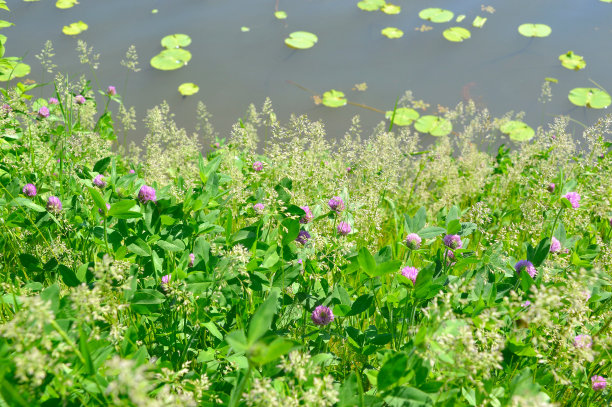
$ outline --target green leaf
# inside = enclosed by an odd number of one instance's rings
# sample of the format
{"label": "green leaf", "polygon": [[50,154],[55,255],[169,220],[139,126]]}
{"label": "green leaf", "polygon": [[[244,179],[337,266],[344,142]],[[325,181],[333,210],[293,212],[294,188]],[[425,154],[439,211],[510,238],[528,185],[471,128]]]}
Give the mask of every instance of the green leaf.
{"label": "green leaf", "polygon": [[376,11],[378,10],[386,4],[385,0],[363,0],[357,3],[358,8],[365,11]]}
{"label": "green leaf", "polygon": [[387,27],[381,30],[381,34],[391,39],[395,39],[400,38],[404,35],[403,31],[395,27]]}
{"label": "green leaf", "polygon": [[36,204],[29,199],[21,197],[16,197],[18,198],[15,198],[11,201],[10,206],[17,206],[26,207],[33,210],[37,212],[44,212],[47,210],[46,209]]}
{"label": "green leaf", "polygon": [[586,63],[583,57],[573,53],[573,51],[568,51],[567,53],[559,56],[559,59],[564,67],[571,70],[578,70],[586,68]]}
{"label": "green leaf", "polygon": [[280,337],[275,339],[268,345],[266,347],[262,354],[252,358],[254,362],[263,365],[271,362],[288,353],[295,347],[295,343],[293,341]]}
{"label": "green leaf", "polygon": [[65,284],[69,287],[75,287],[81,284],[81,282],[77,277],[74,271],[70,268],[62,264],[61,263],[58,267],[59,274],[60,274],[64,283]]}
{"label": "green leaf", "polygon": [[162,51],[157,55],[153,57],[150,61],[151,66],[159,70],[175,70],[181,68],[186,65],[190,61],[192,56],[189,51],[181,48],[175,48],[173,49],[167,49]]}
{"label": "green leaf", "polygon": [[381,391],[387,389],[399,381],[404,375],[407,369],[408,359],[405,353],[396,353],[383,364],[378,374],[378,387]]}
{"label": "green leaf", "polygon": [[199,92],[199,87],[193,83],[182,83],[178,88],[179,93],[184,96],[188,96],[193,95]]}
{"label": "green leaf", "polygon": [[111,158],[110,156],[99,160],[95,164],[93,168],[93,171],[102,174],[106,169],[110,163],[111,162]]}
{"label": "green leaf", "polygon": [[108,216],[111,216],[120,219],[124,219],[139,218],[144,215],[140,212],[140,206],[133,200],[123,200],[111,204],[111,208],[108,212]]}
{"label": "green leaf", "polygon": [[151,305],[160,304],[166,301],[165,296],[157,290],[149,289],[142,289],[134,292],[133,296],[130,302],[133,305]]}
{"label": "green leaf", "polygon": [[366,247],[362,247],[359,251],[358,256],[358,262],[361,268],[364,272],[372,277],[372,273],[373,274],[377,266],[376,262],[374,258],[371,254]]}
{"label": "green leaf", "polygon": [[4,28],[12,26],[14,26],[14,23],[8,21],[2,20],[0,20],[0,28]]}
{"label": "green leaf", "polygon": [[373,273],[369,273],[370,277],[378,277],[394,272],[398,271],[402,263],[401,260],[392,260],[381,264],[377,266]]}
{"label": "green leaf", "polygon": [[100,210],[106,215],[108,210],[106,206],[106,203],[103,197],[100,192],[96,189],[91,187],[87,187],[93,199],[95,204],[98,208]]}
{"label": "green leaf", "polygon": [[447,234],[454,235],[461,231],[462,228],[461,223],[458,219],[454,219],[449,222],[448,223],[446,231]]}
{"label": "green leaf", "polygon": [[403,126],[407,126],[411,124],[414,120],[418,119],[420,115],[416,110],[409,108],[396,108],[395,112],[395,116],[393,117],[393,113],[394,111],[387,111],[385,114],[385,118],[389,119],[393,118],[393,123],[394,125]]}
{"label": "green leaf", "polygon": [[460,236],[468,236],[477,230],[477,225],[473,223],[469,222],[461,222],[461,229],[457,234]]}
{"label": "green leaf", "polygon": [[608,93],[598,88],[573,88],[568,95],[569,101],[578,106],[584,106],[590,108],[598,109],[607,108],[611,104],[612,100]]}
{"label": "green leaf", "polygon": [[524,123],[520,121],[508,121],[500,126],[500,131],[505,134],[509,135],[510,139],[521,142],[523,141],[527,141],[533,138],[535,134],[535,132],[531,127]]}
{"label": "green leaf", "polygon": [[79,22],[72,23],[68,26],[64,26],[62,30],[63,33],[67,35],[77,35],[88,29],[88,25],[82,21],[77,21]]}
{"label": "green leaf", "polygon": [[318,41],[318,37],[314,34],[309,32],[301,31],[297,31],[290,34],[288,38],[285,39],[285,44],[291,48],[298,49],[307,49],[313,47]]}
{"label": "green leaf", "polygon": [[478,28],[482,28],[487,20],[487,18],[485,17],[476,16],[473,21],[472,24],[473,27]]}
{"label": "green leaf", "polygon": [[57,8],[62,9],[67,9],[72,7],[78,3],[78,1],[76,0],[57,0],[56,5]]}
{"label": "green leaf", "polygon": [[239,330],[228,333],[225,338],[226,342],[237,352],[246,352],[249,347],[245,334],[243,330]]}
{"label": "green leaf", "polygon": [[401,386],[393,389],[390,395],[385,398],[385,402],[391,407],[407,407],[405,406],[423,407],[432,405],[432,401],[428,394],[423,391],[413,387]]}
{"label": "green leaf", "polygon": [[414,126],[416,130],[422,133],[428,133],[434,136],[438,137],[448,135],[452,130],[452,125],[450,121],[446,119],[431,115],[426,115],[421,117],[415,122]]}
{"label": "green leaf", "polygon": [[419,17],[424,20],[430,21],[436,23],[444,23],[449,21],[453,19],[454,15],[452,11],[444,9],[438,8],[427,8],[419,11]]}
{"label": "green leaf", "polygon": [[287,13],[285,11],[281,11],[279,10],[274,13],[275,18],[282,20],[287,18]]}
{"label": "green leaf", "polygon": [[521,35],[528,37],[546,37],[550,35],[552,30],[550,26],[543,24],[535,24],[528,23],[519,25],[518,30]]}
{"label": "green leaf", "polygon": [[427,227],[418,231],[419,236],[423,239],[427,239],[431,238],[436,237],[446,232],[446,229],[441,227],[431,226],[432,227]]}
{"label": "green leaf", "polygon": [[343,106],[347,104],[347,101],[343,92],[332,89],[332,90],[328,91],[323,94],[322,100],[322,104],[326,106],[335,108]]}
{"label": "green leaf", "polygon": [[543,263],[550,251],[550,239],[547,237],[540,241],[538,245],[534,251],[532,257],[527,259],[533,263],[533,265],[537,268]]}
{"label": "green leaf", "polygon": [[148,244],[143,240],[138,237],[137,238],[128,240],[127,249],[131,252],[135,254],[140,256],[145,257],[151,256],[152,250]]}
{"label": "green leaf", "polygon": [[375,297],[371,294],[364,294],[357,298],[353,304],[350,311],[346,316],[351,316],[358,315],[366,311],[370,307]]}
{"label": "green leaf", "polygon": [[100,135],[103,139],[111,141],[115,140],[116,138],[113,125],[114,125],[112,118],[112,112],[108,111],[101,115],[96,124],[95,129]]}
{"label": "green leaf", "polygon": [[294,241],[298,237],[300,229],[300,224],[298,219],[286,218],[288,219],[283,220],[279,229],[279,233],[282,239],[282,245],[285,246],[290,243]]}
{"label": "green leaf", "polygon": [[386,4],[382,6],[380,10],[384,13],[390,15],[392,15],[399,14],[401,10],[401,7],[397,5],[389,4],[391,3],[386,3]]}
{"label": "green leaf", "polygon": [[270,328],[277,309],[279,292],[277,289],[273,289],[266,300],[259,307],[251,319],[248,330],[248,343],[253,344],[260,338],[267,333]]}
{"label": "green leaf", "polygon": [[20,62],[20,58],[14,57],[8,57],[6,58],[0,58],[1,63],[0,66],[0,81],[7,81],[11,79],[18,78],[25,76],[29,74],[31,69],[29,65]]}
{"label": "green leaf", "polygon": [[160,240],[156,242],[156,245],[165,250],[171,252],[177,252],[184,251],[185,249],[185,245],[182,241],[177,239],[178,240]]}
{"label": "green leaf", "polygon": [[186,47],[190,45],[192,40],[188,35],[184,34],[174,34],[163,37],[161,41],[162,48],[170,49]]}
{"label": "green leaf", "polygon": [[467,39],[471,38],[471,33],[466,29],[462,27],[452,27],[443,31],[443,36],[448,40],[452,42],[462,42]]}

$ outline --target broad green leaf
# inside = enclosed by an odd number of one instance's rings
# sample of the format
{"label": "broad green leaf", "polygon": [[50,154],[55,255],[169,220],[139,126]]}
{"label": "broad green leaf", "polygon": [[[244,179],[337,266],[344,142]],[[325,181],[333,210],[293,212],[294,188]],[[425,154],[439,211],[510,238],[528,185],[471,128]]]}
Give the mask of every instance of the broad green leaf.
{"label": "broad green leaf", "polygon": [[156,242],[156,245],[165,250],[172,252],[177,252],[184,251],[185,249],[185,245],[182,241],[177,239],[178,240],[160,240]]}
{"label": "broad green leaf", "polygon": [[370,307],[375,297],[371,294],[364,294],[357,298],[353,304],[352,303],[351,309],[347,316],[351,316],[358,315],[366,311]]}
{"label": "broad green leaf", "polygon": [[406,372],[408,363],[408,358],[405,353],[401,352],[394,355],[384,363],[379,372],[378,377],[378,387],[380,390],[384,390],[390,387],[399,381],[403,377]]}
{"label": "broad green leaf", "polygon": [[157,290],[149,289],[142,289],[134,292],[132,299],[130,301],[131,304],[136,305],[149,305],[160,304],[166,301],[165,296]]}
{"label": "broad green leaf", "polygon": [[463,21],[466,17],[466,15],[462,14],[458,16],[455,21],[458,22],[458,23]]}
{"label": "broad green leaf", "polygon": [[16,197],[18,198],[15,198],[11,201],[10,206],[17,206],[26,207],[33,210],[37,212],[45,212],[46,210],[45,208],[37,204],[36,204],[31,200],[27,198],[20,197]]}
{"label": "broad green leaf", "polygon": [[57,0],[56,5],[57,8],[62,9],[67,9],[72,7],[77,4],[78,4],[78,1],[76,0]]}
{"label": "broad green leaf", "polygon": [[524,123],[520,121],[509,121],[500,126],[500,131],[505,134],[508,134],[510,138],[515,141],[527,141],[533,138],[535,134],[535,132],[531,127]]}
{"label": "broad green leaf", "polygon": [[67,35],[77,35],[84,31],[88,30],[88,25],[82,21],[78,21],[78,22],[73,23],[68,26],[64,26],[62,30],[63,33]]}
{"label": "broad green leaf", "polygon": [[357,3],[358,8],[365,11],[374,11],[378,10],[386,4],[386,0],[363,0]]}
{"label": "broad green leaf", "polygon": [[414,126],[416,130],[422,133],[428,133],[434,136],[438,137],[448,135],[452,130],[452,125],[450,121],[446,119],[436,116],[430,115],[426,115],[421,117],[415,122]]}
{"label": "broad green leaf", "polygon": [[290,34],[288,38],[285,39],[285,44],[291,48],[298,49],[307,49],[313,47],[318,41],[318,37],[314,34],[309,32],[301,31],[297,31]]}
{"label": "broad green leaf", "polygon": [[110,210],[108,211],[108,215],[119,219],[124,219],[139,218],[144,215],[140,212],[140,206],[133,200],[121,200],[123,201],[116,202],[112,204]]}
{"label": "broad green leaf", "polygon": [[[393,124],[400,126],[407,126],[411,124],[415,120],[419,118],[419,114],[416,110],[409,108],[399,108],[395,110],[395,116],[393,119]],[[385,114],[385,118],[390,119],[393,117],[393,111],[387,111]]]}
{"label": "broad green leaf", "polygon": [[386,3],[386,4],[382,6],[380,10],[384,13],[387,14],[392,15],[399,14],[401,10],[401,7],[397,5],[389,4],[391,3]]}
{"label": "broad green leaf", "polygon": [[347,104],[347,100],[343,92],[332,89],[332,90],[328,91],[323,94],[322,100],[322,104],[326,106],[335,108],[343,106]]}
{"label": "broad green leaf", "polygon": [[14,26],[14,23],[8,21],[2,20],[0,20],[0,28],[4,28],[12,26]]}
{"label": "broad green leaf", "polygon": [[462,27],[452,27],[443,31],[443,36],[448,40],[454,42],[461,42],[471,37],[471,33],[466,29]]}
{"label": "broad green leaf", "polygon": [[550,26],[543,24],[535,24],[528,23],[519,25],[518,30],[521,35],[528,37],[546,37],[550,35],[552,30]]}
{"label": "broad green leaf", "polygon": [[485,17],[476,16],[473,21],[472,24],[473,27],[478,28],[482,28],[488,19]]}
{"label": "broad green leaf", "polygon": [[573,88],[568,95],[569,100],[574,104],[580,106],[584,106],[589,108],[600,109],[608,107],[611,104],[612,100],[608,93],[598,88]]}
{"label": "broad green leaf", "polygon": [[185,47],[191,45],[191,39],[188,35],[184,34],[173,34],[164,37],[161,41],[162,47],[169,49]]}
{"label": "broad green leaf", "polygon": [[419,17],[424,20],[430,21],[436,23],[444,23],[449,21],[453,19],[454,15],[452,11],[444,9],[438,8],[427,8],[419,11]]}
{"label": "broad green leaf", "polygon": [[418,230],[418,234],[421,238],[426,239],[436,237],[446,232],[446,229],[441,227],[432,226],[424,228],[419,231]]}
{"label": "broad green leaf", "polygon": [[400,38],[404,35],[403,31],[395,27],[387,27],[381,30],[381,34],[389,38],[394,39]]}
{"label": "broad green leaf", "polygon": [[128,240],[127,245],[127,249],[131,252],[135,254],[143,257],[147,257],[151,255],[152,251],[149,245],[145,241],[138,237],[139,238]]}
{"label": "broad green leaf", "polygon": [[567,53],[559,56],[559,59],[564,67],[571,70],[578,70],[586,68],[586,63],[583,57],[573,53],[573,51],[568,51]]}
{"label": "broad green leaf", "polygon": [[284,11],[276,11],[274,14],[275,17],[280,20],[288,18],[287,17],[287,13]]}
{"label": "broad green leaf", "polygon": [[188,96],[193,95],[199,92],[199,88],[196,84],[192,83],[182,83],[178,88],[179,93],[184,96]]}
{"label": "broad green leaf", "polygon": [[103,197],[97,189],[90,187],[88,187],[88,189],[94,201],[94,202],[100,211],[102,211],[105,216],[106,216],[108,210],[106,206],[106,203]]}
{"label": "broad green leaf", "polygon": [[359,265],[364,272],[369,275],[372,276],[377,266],[375,259],[366,247],[362,247],[359,251],[358,258],[357,258]]}
{"label": "broad green leaf", "polygon": [[279,292],[277,289],[273,289],[266,300],[259,307],[251,319],[248,330],[248,343],[251,344],[255,343],[258,339],[265,335],[270,328],[277,309]]}
{"label": "broad green leaf", "polygon": [[172,49],[168,49],[164,50],[157,55],[153,57],[150,61],[151,66],[157,69],[162,70],[173,70],[181,68],[187,64],[190,60],[192,56],[189,51],[181,48],[176,48]]}
{"label": "broad green leaf", "polygon": [[5,58],[1,58],[2,64],[0,64],[0,81],[9,81],[7,80],[23,77],[29,74],[31,69],[29,65],[19,62],[20,58],[14,57],[9,57]]}

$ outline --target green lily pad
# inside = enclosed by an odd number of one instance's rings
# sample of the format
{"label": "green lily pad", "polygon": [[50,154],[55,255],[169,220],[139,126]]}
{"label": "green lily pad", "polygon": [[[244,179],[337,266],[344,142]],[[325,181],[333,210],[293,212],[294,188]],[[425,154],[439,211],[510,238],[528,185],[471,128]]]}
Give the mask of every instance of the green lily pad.
{"label": "green lily pad", "polygon": [[158,9],[154,9],[150,12],[153,14],[156,14],[160,11]]}
{"label": "green lily pad", "polygon": [[452,125],[450,121],[446,119],[431,115],[426,115],[421,117],[415,122],[414,126],[416,130],[422,133],[428,133],[434,136],[438,137],[448,135],[452,130]]}
{"label": "green lily pad", "polygon": [[198,86],[193,83],[182,83],[178,88],[179,93],[184,96],[189,96],[195,94],[199,91],[199,86]]}
{"label": "green lily pad", "polygon": [[453,19],[454,15],[452,11],[444,9],[438,8],[427,8],[419,11],[419,17],[424,20],[430,21],[436,23],[444,23],[449,21]]}
{"label": "green lily pad", "polygon": [[84,31],[88,29],[88,25],[82,21],[78,21],[78,22],[73,23],[68,26],[64,26],[62,30],[63,33],[67,35],[77,35]]}
{"label": "green lily pad", "polygon": [[472,24],[473,27],[478,28],[482,28],[487,20],[487,18],[485,17],[476,16],[473,21]]}
{"label": "green lily pad", "polygon": [[7,37],[4,35],[0,34],[0,44],[4,45],[6,43]]}
{"label": "green lily pad", "polygon": [[382,30],[381,29],[381,34],[389,38],[393,39],[400,38],[404,35],[403,31],[397,28],[393,27],[387,27]]}
{"label": "green lily pad", "polygon": [[77,4],[78,4],[78,1],[76,0],[57,0],[56,5],[57,8],[62,9],[67,9],[72,7]]}
{"label": "green lily pad", "polygon": [[359,8],[365,11],[374,11],[378,10],[386,4],[386,0],[361,0],[357,5]]}
{"label": "green lily pad", "polygon": [[612,0],[599,0],[602,2],[608,3],[612,3]]}
{"label": "green lily pad", "polygon": [[245,26],[242,26],[241,29],[242,32],[249,32],[250,30],[250,28]]}
{"label": "green lily pad", "polygon": [[164,37],[161,41],[162,47],[169,49],[186,47],[190,45],[192,40],[188,35],[184,34],[173,34]]}
{"label": "green lily pad", "polygon": [[19,61],[19,58],[15,57],[7,57],[9,58],[4,58],[4,62],[0,66],[0,81],[8,81],[15,78],[23,77],[29,74],[31,69],[29,65],[26,64]]}
{"label": "green lily pad", "polygon": [[297,31],[290,34],[288,38],[285,39],[285,44],[291,48],[298,49],[307,49],[313,47],[317,43],[318,37],[314,34],[309,32],[301,31]]}
{"label": "green lily pad", "polygon": [[520,121],[509,121],[500,126],[500,131],[505,134],[509,135],[509,138],[515,141],[527,141],[533,138],[535,134],[535,132],[531,127],[524,123]]}
{"label": "green lily pad", "polygon": [[466,17],[466,15],[462,14],[458,16],[455,21],[458,22],[458,23],[463,21]]}
{"label": "green lily pad", "polygon": [[612,99],[608,93],[598,88],[573,88],[568,95],[569,101],[578,106],[583,106],[596,109],[606,108],[608,106],[612,103]]}
{"label": "green lily pad", "polygon": [[471,37],[471,33],[466,29],[462,27],[452,27],[443,31],[443,36],[448,40],[454,42],[461,42]]}
{"label": "green lily pad", "polygon": [[[395,116],[393,119],[393,124],[399,126],[407,126],[411,124],[414,120],[418,119],[420,115],[416,110],[409,108],[397,108],[395,111]],[[393,117],[393,111],[387,111],[385,114],[385,118],[390,119]]]}
{"label": "green lily pad", "polygon": [[14,23],[8,21],[2,20],[0,20],[0,28],[4,28],[12,26],[14,26]]}
{"label": "green lily pad", "polygon": [[157,69],[162,70],[173,70],[178,69],[186,65],[191,58],[191,53],[187,50],[180,48],[176,48],[172,49],[168,49],[164,50],[157,55],[152,58],[150,62],[151,66]]}
{"label": "green lily pad", "polygon": [[571,51],[570,51],[565,54],[559,56],[559,59],[564,67],[571,70],[578,70],[582,69],[586,67],[586,63],[583,57],[575,54]]}
{"label": "green lily pad", "polygon": [[528,37],[546,37],[550,35],[552,30],[550,26],[543,24],[535,24],[528,23],[519,25],[518,30],[521,35]]}
{"label": "green lily pad", "polygon": [[276,11],[274,14],[275,17],[280,20],[288,18],[287,17],[287,13],[284,11]]}
{"label": "green lily pad", "polygon": [[380,10],[386,14],[393,15],[398,14],[402,11],[400,6],[387,3],[388,4],[383,5]]}
{"label": "green lily pad", "polygon": [[332,89],[332,90],[328,91],[323,94],[322,100],[322,104],[329,107],[334,107],[334,108],[343,106],[347,104],[347,100],[343,92]]}

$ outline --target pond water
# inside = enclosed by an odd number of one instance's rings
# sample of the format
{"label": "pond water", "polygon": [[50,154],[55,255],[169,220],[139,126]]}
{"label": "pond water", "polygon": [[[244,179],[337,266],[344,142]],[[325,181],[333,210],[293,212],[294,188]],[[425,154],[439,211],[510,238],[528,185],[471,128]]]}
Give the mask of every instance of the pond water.
{"label": "pond water", "polygon": [[[227,135],[232,124],[243,115],[250,102],[260,107],[266,97],[270,97],[279,119],[284,122],[293,112],[324,120],[331,138],[340,137],[349,126],[352,115],[360,114],[365,130],[384,119],[379,113],[353,106],[334,109],[315,105],[310,94],[289,82],[293,81],[320,94],[330,89],[342,90],[351,101],[386,110],[392,109],[396,99],[408,90],[432,106],[426,112],[435,115],[437,104],[452,107],[468,96],[487,106],[496,117],[508,111],[526,111],[525,121],[533,127],[548,123],[555,114],[567,114],[588,125],[610,110],[592,110],[572,105],[566,96],[573,87],[594,87],[590,79],[612,92],[612,4],[594,0],[461,0],[391,0],[402,8],[398,15],[362,11],[357,6],[358,0],[278,0],[260,1],[246,0],[81,0],[75,7],[64,10],[56,9],[54,1],[28,2],[9,0],[10,13],[1,17],[16,23],[2,32],[8,36],[7,55],[23,56],[32,67],[31,78],[41,81],[42,69],[35,57],[48,39],[52,40],[56,53],[54,60],[60,71],[74,75],[87,72],[87,67],[80,64],[75,50],[77,39],[83,39],[99,53],[101,66],[97,73],[101,88],[114,84],[127,104],[135,106],[140,120],[149,108],[166,100],[172,107],[179,125],[193,130],[197,101],[203,101],[213,116],[213,124],[222,135]],[[193,42],[187,47],[194,56],[187,66],[175,71],[159,71],[149,66],[149,60],[161,50],[160,38],[173,33],[188,33]],[[466,16],[464,21],[438,24],[420,20],[418,12],[428,7],[441,7]],[[298,29],[315,33],[320,39],[312,49],[294,50],[284,45],[284,38]],[[516,30],[521,23],[544,23],[553,29],[548,38],[525,38]],[[119,64],[131,44],[135,45],[139,54],[141,71],[130,75],[125,89],[126,69]],[[585,57],[587,69],[571,71],[561,66],[558,56],[571,50]],[[442,31],[452,25],[469,28],[473,37],[461,43],[452,43],[443,38]],[[538,102],[545,77],[555,77],[559,82],[552,85],[553,101],[544,105]],[[87,22],[89,29],[75,38],[63,35],[61,27],[80,20]],[[182,97],[176,89],[182,82],[195,82],[201,89],[195,96]],[[388,39],[380,34],[386,26],[398,27],[406,33],[399,39]],[[483,28],[472,28],[471,23],[477,15],[488,18]],[[274,16],[275,6],[287,13],[287,20],[277,20]],[[366,92],[351,91],[356,83],[367,83]],[[138,141],[144,136],[143,126],[131,136]],[[417,31],[424,24],[433,28],[428,31]],[[483,6],[493,7],[493,13],[483,10]],[[251,28],[247,33],[240,30],[242,26]]]}

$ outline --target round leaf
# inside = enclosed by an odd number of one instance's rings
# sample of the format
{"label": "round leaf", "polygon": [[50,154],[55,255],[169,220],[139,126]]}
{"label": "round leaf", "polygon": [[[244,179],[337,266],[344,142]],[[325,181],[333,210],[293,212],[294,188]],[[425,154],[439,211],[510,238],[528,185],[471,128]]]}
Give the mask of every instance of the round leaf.
{"label": "round leaf", "polygon": [[191,39],[188,35],[184,34],[173,34],[164,37],[161,41],[162,46],[168,49],[185,47],[191,44]]}
{"label": "round leaf", "polygon": [[521,35],[528,37],[546,37],[550,35],[552,30],[550,26],[543,24],[535,24],[528,23],[518,26],[518,30]]}
{"label": "round leaf", "polygon": [[242,32],[249,32],[250,30],[250,28],[245,26],[242,26],[241,29]]}
{"label": "round leaf", "polygon": [[278,19],[286,19],[287,17],[287,13],[284,11],[276,11],[274,14],[274,16]]}
{"label": "round leaf", "polygon": [[199,87],[193,83],[183,83],[178,87],[178,91],[184,96],[187,96],[195,94],[199,91]]}
{"label": "round leaf", "polygon": [[569,100],[575,105],[598,109],[605,108],[611,104],[612,100],[608,93],[598,88],[573,88],[568,95]]}
{"label": "round leaf", "polygon": [[586,63],[583,57],[578,55],[574,54],[572,50],[567,53],[559,56],[559,59],[564,67],[568,69],[574,70],[578,70],[582,69],[586,67]]}
{"label": "round leaf", "polygon": [[308,32],[302,31],[298,31],[290,34],[288,38],[285,39],[285,44],[291,48],[298,49],[307,49],[312,47],[318,42],[318,38],[315,34]]}
{"label": "round leaf", "polygon": [[401,10],[401,7],[397,5],[389,4],[385,4],[385,5],[381,7],[381,11],[385,13],[386,14],[392,15],[399,14]]}
{"label": "round leaf", "polygon": [[442,23],[447,22],[453,19],[454,15],[452,11],[439,8],[427,8],[419,11],[419,17],[424,20],[430,21],[436,23]]}
{"label": "round leaf", "polygon": [[322,100],[322,104],[329,107],[334,107],[334,108],[343,106],[347,104],[347,101],[343,92],[332,89],[332,90],[328,91],[323,94]]}
{"label": "round leaf", "polygon": [[386,4],[385,0],[361,0],[357,5],[359,8],[365,11],[374,11],[378,10]]}
{"label": "round leaf", "polygon": [[533,138],[535,134],[534,130],[526,124],[520,121],[509,121],[500,126],[501,132],[509,135],[509,138],[515,141],[527,141]]}
{"label": "round leaf", "polygon": [[68,26],[64,26],[62,30],[63,33],[67,35],[77,35],[84,31],[88,29],[88,25],[82,21],[78,21],[78,22],[73,23]]}
{"label": "round leaf", "polygon": [[482,28],[487,20],[487,18],[485,17],[476,16],[473,21],[472,24],[473,27],[478,28]]}
{"label": "round leaf", "polygon": [[454,42],[461,42],[465,40],[470,38],[471,36],[470,32],[466,29],[462,27],[452,27],[444,30],[443,35],[447,40]]}
{"label": "round leaf", "polygon": [[77,0],[57,0],[56,5],[57,8],[62,9],[67,9],[72,7],[78,3]]}
{"label": "round leaf", "polygon": [[416,130],[422,133],[428,133],[434,136],[438,137],[448,135],[452,130],[452,126],[451,122],[446,119],[431,115],[426,115],[421,117],[415,122],[414,126]]}
{"label": "round leaf", "polygon": [[152,58],[150,62],[151,66],[157,69],[162,70],[173,70],[178,69],[186,65],[191,58],[191,53],[184,49],[178,48],[173,49],[167,49],[161,52],[157,55]]}
{"label": "round leaf", "polygon": [[0,65],[0,81],[8,81],[15,78],[23,77],[29,74],[31,69],[29,65],[19,62],[18,58],[14,57],[8,57],[10,58],[5,58],[4,63]]}
{"label": "round leaf", "polygon": [[381,34],[389,38],[393,39],[400,38],[404,35],[403,31],[397,28],[393,27],[387,27],[382,30],[381,29]]}
{"label": "round leaf", "polygon": [[[393,121],[393,125],[403,126],[407,126],[411,124],[414,120],[418,119],[420,115],[416,110],[409,108],[399,108],[395,110],[395,115]],[[386,119],[391,119],[393,116],[393,111],[387,111],[385,115]]]}

